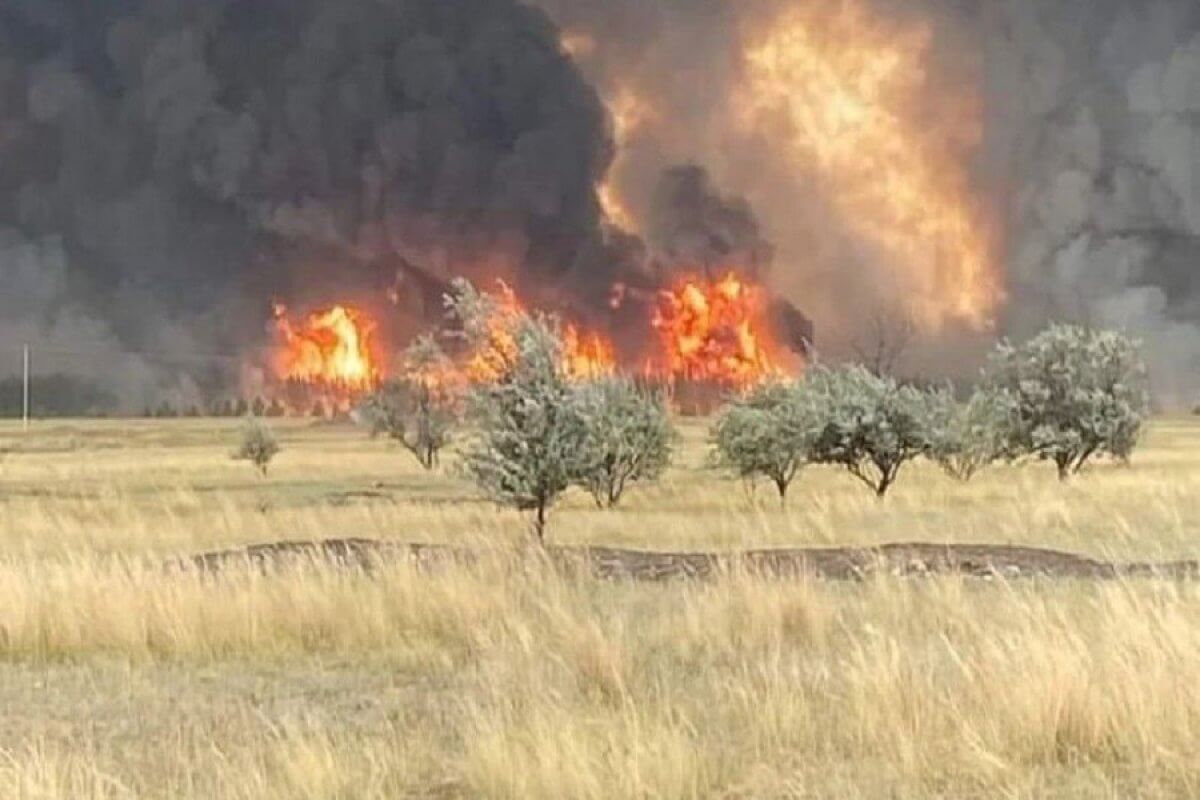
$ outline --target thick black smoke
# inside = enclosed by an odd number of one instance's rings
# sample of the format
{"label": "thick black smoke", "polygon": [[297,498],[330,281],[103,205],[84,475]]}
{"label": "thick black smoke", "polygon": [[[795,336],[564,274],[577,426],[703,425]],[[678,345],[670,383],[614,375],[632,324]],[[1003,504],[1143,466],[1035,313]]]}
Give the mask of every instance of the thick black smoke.
{"label": "thick black smoke", "polygon": [[[557,29],[541,12],[508,0],[5,0],[0,6],[0,333],[3,344],[28,340],[65,349],[84,346],[112,356],[125,349],[186,354],[233,351],[260,336],[270,300],[382,298],[399,272],[435,282],[455,274],[500,275],[535,289],[573,283],[596,292],[628,258],[629,244],[606,237],[594,189],[610,163],[613,150],[604,106],[561,49]],[[158,381],[164,371],[143,363],[121,378],[126,387]]]}
{"label": "thick black smoke", "polygon": [[663,172],[652,198],[647,227],[647,239],[667,270],[683,269],[702,273],[737,268],[740,274],[757,281],[765,278],[773,257],[773,246],[764,238],[757,217],[747,201],[742,197],[722,195],[713,185],[707,170],[697,164],[669,167]]}
{"label": "thick black smoke", "polygon": [[[752,241],[775,243],[771,280],[815,317],[820,331],[850,333],[861,308],[904,299],[903,290],[830,203],[818,175],[772,149],[770,136],[748,137],[737,112],[745,46],[796,0],[530,0],[548,14],[510,0],[0,0],[0,354],[27,339],[63,351],[85,344],[101,356],[83,362],[118,386],[154,389],[168,375],[182,392],[221,376],[216,365],[178,367],[185,353],[238,351],[260,336],[269,300],[381,299],[400,275],[405,302],[435,306],[438,282],[452,274],[501,275],[577,310],[599,309],[612,282],[638,272],[641,242],[605,228],[595,190],[614,158],[613,130],[593,85],[613,104],[632,88],[649,113],[623,140],[615,176],[622,200],[643,223],[654,254],[728,248],[703,199],[743,195],[762,217]],[[1200,9],[1195,0],[858,0],[885,21],[929,20],[934,34],[922,111],[931,125],[953,123],[954,108],[939,114],[938,96],[959,96],[970,81],[983,107],[983,141],[969,170],[973,189],[992,214],[1008,301],[997,332],[1023,336],[1053,318],[1124,327],[1145,340],[1161,400],[1193,401],[1200,387]],[[702,164],[720,190],[694,185],[664,209],[658,176],[680,162]],[[164,352],[165,360],[120,358],[126,350]],[[574,37],[575,61],[564,54],[557,25]],[[950,331],[942,343],[956,348],[962,331]],[[959,354],[965,372],[977,353]]]}

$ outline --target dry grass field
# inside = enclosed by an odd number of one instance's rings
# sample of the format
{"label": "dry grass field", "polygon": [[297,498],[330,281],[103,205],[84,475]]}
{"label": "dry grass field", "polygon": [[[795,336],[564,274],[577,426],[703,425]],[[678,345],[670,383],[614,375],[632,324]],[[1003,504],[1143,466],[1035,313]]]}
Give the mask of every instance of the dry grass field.
{"label": "dry grass field", "polygon": [[[429,575],[396,566],[370,576],[320,567],[276,573],[173,574],[161,568],[163,558],[258,542],[355,536],[427,542],[516,543],[525,531],[522,518],[483,503],[451,475],[423,473],[400,449],[348,427],[294,421],[278,425],[284,449],[266,480],[230,458],[237,422],[181,421],[38,423],[28,435],[9,422],[0,428],[0,798],[611,798],[1200,797],[1200,585],[1147,579],[1114,582],[880,578],[857,584],[728,576],[708,583],[609,584],[496,561]],[[571,496],[552,516],[548,535],[556,541],[670,550],[926,541],[1042,545],[1120,561],[1200,557],[1200,425],[1182,419],[1158,421],[1131,466],[1098,465],[1072,484],[1059,485],[1050,466],[1001,467],[962,487],[924,465],[913,468],[882,505],[847,476],[821,469],[804,473],[784,509],[764,486],[755,495],[705,468],[704,427],[688,425],[678,463],[661,486],[635,490],[619,511],[597,511],[584,496]]]}

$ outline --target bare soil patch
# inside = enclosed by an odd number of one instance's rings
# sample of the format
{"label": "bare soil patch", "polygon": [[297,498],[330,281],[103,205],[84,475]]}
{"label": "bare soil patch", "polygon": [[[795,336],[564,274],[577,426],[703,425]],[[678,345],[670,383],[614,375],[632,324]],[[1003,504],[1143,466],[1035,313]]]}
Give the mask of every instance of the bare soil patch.
{"label": "bare soil patch", "polygon": [[1200,579],[1200,561],[1115,563],[1056,550],[1022,546],[900,543],[871,547],[784,548],[731,552],[658,552],[615,548],[550,546],[519,551],[489,550],[371,539],[346,538],[304,542],[275,542],[236,549],[211,552],[170,562],[173,568],[210,572],[241,565],[273,570],[290,564],[320,562],[368,570],[387,562],[408,561],[422,570],[476,562],[486,555],[546,559],[556,567],[606,580],[663,581],[678,579],[705,579],[736,570],[776,577],[809,576],[833,580],[860,580],[879,574],[907,577],[954,575],[983,579],[1008,578],[1114,579],[1124,577],[1154,577],[1172,579]]}

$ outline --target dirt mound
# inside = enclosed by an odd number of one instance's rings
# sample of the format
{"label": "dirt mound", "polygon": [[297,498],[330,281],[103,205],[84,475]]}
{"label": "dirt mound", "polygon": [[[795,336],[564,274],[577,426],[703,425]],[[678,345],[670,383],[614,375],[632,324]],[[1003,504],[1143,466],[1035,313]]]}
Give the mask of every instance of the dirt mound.
{"label": "dirt mound", "polygon": [[[767,549],[731,553],[693,552],[669,553],[598,547],[552,547],[523,553],[550,560],[555,566],[609,580],[660,581],[675,579],[706,579],[725,572],[738,570],[779,577],[810,576],[834,580],[858,580],[877,574],[901,576],[959,575],[983,579],[1050,578],[1107,579],[1142,576],[1179,579],[1200,577],[1200,561],[1152,563],[1112,563],[1049,549],[1000,545],[963,545],[920,543],[899,543],[865,548],[823,548]],[[271,570],[300,562],[318,562],[368,570],[388,561],[407,560],[422,569],[474,562],[486,553],[482,550],[365,539],[348,538],[311,542],[279,542],[204,554],[171,562],[172,568],[210,572],[239,565]],[[495,550],[491,554],[519,556],[521,552]]]}

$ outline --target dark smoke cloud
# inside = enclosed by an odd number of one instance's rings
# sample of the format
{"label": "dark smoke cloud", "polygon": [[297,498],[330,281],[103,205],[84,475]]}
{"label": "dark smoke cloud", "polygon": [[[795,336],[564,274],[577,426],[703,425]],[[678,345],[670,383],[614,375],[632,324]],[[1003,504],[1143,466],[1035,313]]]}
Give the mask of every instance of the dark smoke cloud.
{"label": "dark smoke cloud", "polygon": [[705,272],[736,267],[744,275],[755,280],[764,279],[773,258],[773,247],[763,236],[758,220],[748,202],[741,197],[723,195],[713,185],[707,170],[697,165],[670,167],[663,172],[652,198],[647,224],[647,237],[656,255],[667,268]]}
{"label": "dark smoke cloud", "polygon": [[[1024,337],[1054,318],[1125,328],[1145,341],[1159,400],[1169,404],[1192,403],[1200,392],[1200,5],[1193,0],[917,0],[902,3],[866,0],[882,20],[925,19],[935,31],[929,79],[928,121],[939,122],[937,97],[961,93],[962,81],[978,80],[984,115],[984,142],[970,168],[980,200],[991,212],[1000,240],[1004,278],[1010,299],[998,331]],[[616,167],[628,204],[646,218],[655,189],[649,177],[671,163],[696,160],[711,169],[721,185],[746,196],[762,215],[766,234],[777,243],[775,280],[816,317],[823,342],[833,333],[849,334],[859,308],[903,301],[887,271],[822,201],[821,185],[770,150],[770,138],[748,144],[730,121],[739,86],[738,55],[747,32],[763,29],[789,0],[743,3],[682,0],[536,0],[565,29],[593,36],[597,47],[580,58],[589,76],[612,97],[623,87],[635,86],[656,110],[656,120],[637,135]],[[926,344],[940,351],[926,363],[952,363],[958,331]],[[979,352],[959,353],[963,370],[978,362]]]}
{"label": "dark smoke cloud", "polygon": [[989,115],[986,126],[991,167],[1011,180],[1009,245],[1010,327],[1025,334],[1049,317],[1065,317],[1100,325],[1125,327],[1145,340],[1160,401],[1176,405],[1195,401],[1200,384],[1200,4],[1178,0],[1128,2],[1073,1],[1056,3],[1008,2],[986,13]]}
{"label": "dark smoke cloud", "polygon": [[[767,131],[749,134],[735,123],[744,43],[794,0],[452,0],[3,0],[0,20],[0,344],[43,339],[65,348],[82,339],[106,355],[85,365],[138,391],[201,391],[213,376],[115,356],[124,349],[234,351],[259,338],[269,299],[380,298],[398,281],[436,299],[437,282],[455,273],[501,274],[568,307],[596,312],[614,280],[643,274],[643,243],[604,226],[594,190],[614,158],[613,131],[596,91],[612,100],[631,86],[647,104],[650,117],[622,143],[614,178],[661,264],[663,251],[702,257],[725,249],[752,254],[774,243],[770,280],[815,318],[822,343],[852,333],[860,308],[905,301],[888,268],[832,207],[815,171],[781,157]],[[973,192],[993,212],[1010,300],[998,331],[1023,336],[1053,318],[1123,326],[1146,340],[1160,399],[1195,400],[1200,381],[1200,11],[1195,0],[866,0],[882,19],[929,19],[935,32],[923,115],[942,123],[938,100],[978,81],[985,137],[970,170]],[[700,164],[712,176],[665,202],[659,176],[677,164]],[[558,27],[593,39],[573,63],[561,52]],[[725,210],[752,206],[760,221],[730,225]],[[961,351],[960,330],[929,344]],[[964,370],[979,354],[957,352]]]}
{"label": "dark smoke cloud", "polygon": [[124,348],[234,349],[260,337],[268,301],[381,296],[404,269],[438,279],[487,271],[536,287],[572,280],[598,285],[629,259],[629,245],[605,236],[594,188],[612,159],[604,106],[560,49],[557,28],[540,13],[513,0],[85,0],[9,0],[0,6],[0,164],[0,279],[5,297],[19,297],[0,323],[3,338],[53,339],[58,331],[92,331],[83,341]]}

